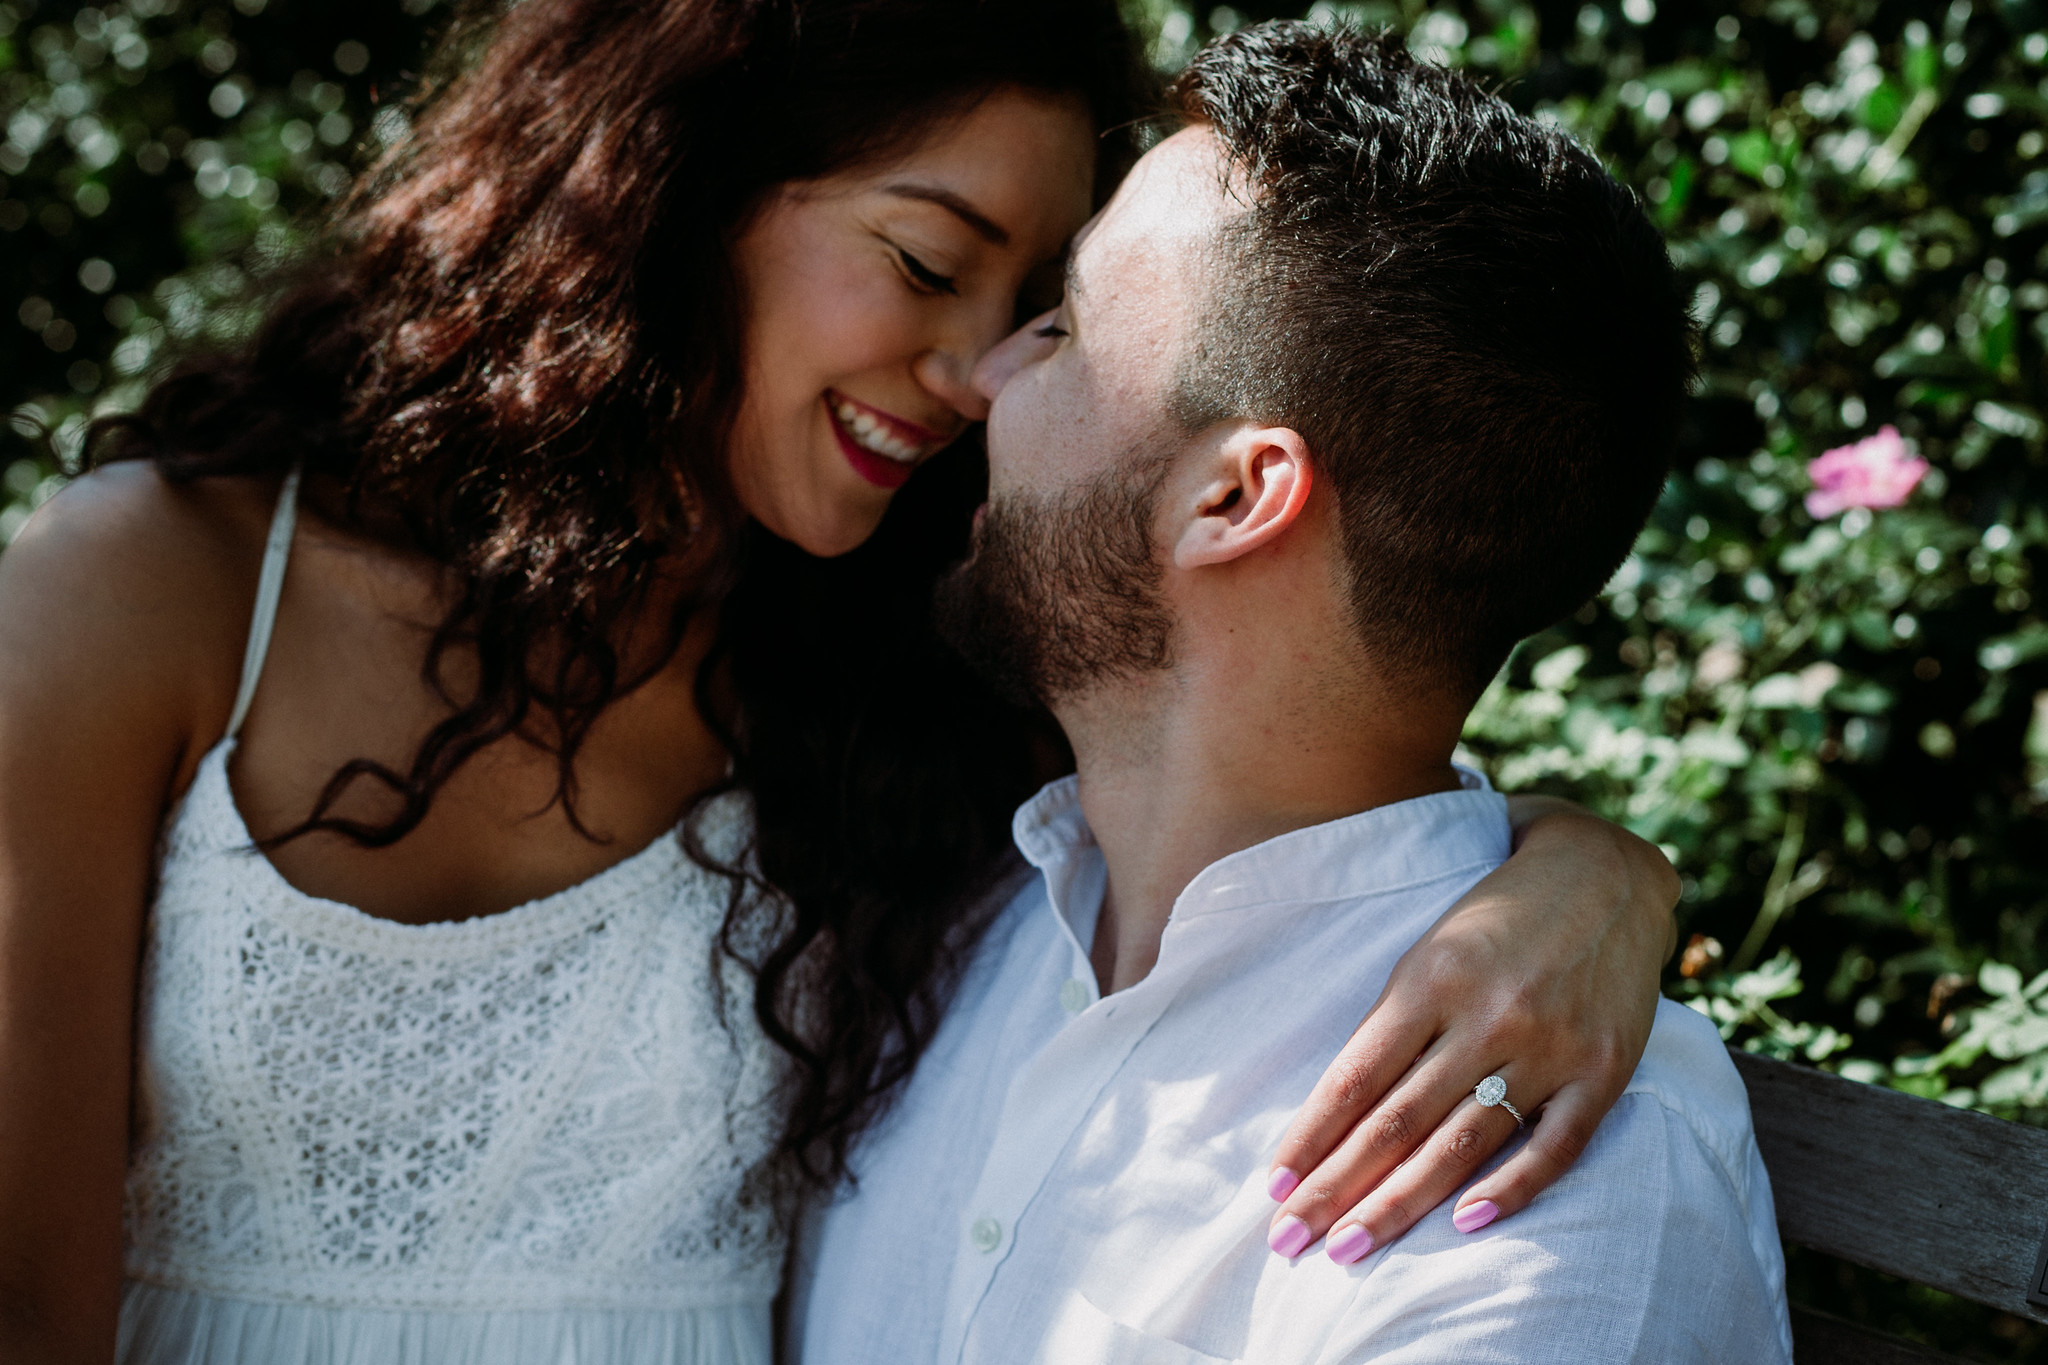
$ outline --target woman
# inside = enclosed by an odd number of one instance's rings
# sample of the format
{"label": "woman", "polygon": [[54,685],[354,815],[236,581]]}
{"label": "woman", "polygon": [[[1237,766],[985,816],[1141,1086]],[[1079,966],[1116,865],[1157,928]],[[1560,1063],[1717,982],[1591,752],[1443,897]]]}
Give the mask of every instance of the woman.
{"label": "woman", "polygon": [[[1009,810],[1061,761],[1055,737],[980,691],[928,634],[926,597],[979,496],[968,452],[940,455],[982,413],[966,376],[1122,164],[1129,52],[1111,0],[521,0],[491,33],[459,31],[450,51],[473,57],[338,218],[331,250],[275,301],[263,333],[239,354],[193,358],[94,442],[100,467],[49,504],[0,563],[0,1301],[0,1354],[13,1361],[765,1361],[792,1171],[828,1181],[927,1039],[976,916],[1004,879]],[[1327,1225],[1458,1103],[1429,1074],[1515,1067],[1517,1090],[1553,1113],[1527,1149],[1473,1190],[1512,1212],[1558,1168],[1627,1079],[1670,937],[1668,868],[1590,820],[1525,820],[1524,851],[1421,945],[1279,1158]],[[1454,1143],[1379,1187],[1374,1227],[1391,1235],[1464,1180],[1478,1154]]]}

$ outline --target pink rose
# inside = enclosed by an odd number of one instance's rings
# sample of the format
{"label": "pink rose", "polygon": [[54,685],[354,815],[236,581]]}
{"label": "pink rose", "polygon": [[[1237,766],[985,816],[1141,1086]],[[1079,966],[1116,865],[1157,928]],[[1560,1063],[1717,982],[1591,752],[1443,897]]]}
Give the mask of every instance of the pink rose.
{"label": "pink rose", "polygon": [[1808,473],[1814,487],[1805,500],[1806,508],[1815,519],[1829,518],[1851,508],[1887,508],[1900,506],[1929,470],[1928,461],[1910,454],[1896,428],[1887,425],[1871,436],[1853,444],[1829,450],[1808,463]]}

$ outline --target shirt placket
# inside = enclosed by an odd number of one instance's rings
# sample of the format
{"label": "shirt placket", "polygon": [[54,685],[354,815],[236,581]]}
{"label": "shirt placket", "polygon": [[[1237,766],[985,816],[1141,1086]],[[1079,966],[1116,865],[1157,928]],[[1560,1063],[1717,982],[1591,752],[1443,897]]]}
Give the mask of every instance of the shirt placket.
{"label": "shirt placket", "polygon": [[1029,1207],[1102,1092],[1166,1008],[1173,993],[1161,983],[1146,982],[1105,1002],[1093,1002],[1019,1073],[1008,1089],[995,1142],[961,1218],[962,1245],[949,1286],[946,1324],[939,1361],[964,1360],[977,1311],[985,1304],[1029,1214]]}
{"label": "shirt placket", "polygon": [[1091,848],[1062,850],[1063,856],[1041,866],[1047,881],[1047,909],[1057,920],[1058,936],[1041,989],[1051,988],[1070,1023],[1015,1076],[1006,1093],[996,1140],[960,1220],[961,1247],[949,1286],[945,1331],[938,1360],[961,1360],[977,1313],[1014,1245],[1020,1223],[1056,1162],[1106,1086],[1165,1008],[1172,992],[1159,982],[1146,982],[1107,1001],[1101,1001],[1088,951],[1074,928],[1074,912],[1082,901],[1099,907],[1104,885],[1099,852]]}

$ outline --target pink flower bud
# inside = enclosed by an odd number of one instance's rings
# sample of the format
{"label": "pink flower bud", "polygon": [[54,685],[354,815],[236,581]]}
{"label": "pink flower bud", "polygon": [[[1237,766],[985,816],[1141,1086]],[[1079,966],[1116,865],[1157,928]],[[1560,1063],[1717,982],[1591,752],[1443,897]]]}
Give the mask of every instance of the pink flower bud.
{"label": "pink flower bud", "polygon": [[1911,455],[1896,428],[1887,425],[1871,436],[1853,444],[1826,451],[1808,464],[1808,474],[1814,486],[1804,501],[1808,512],[1817,519],[1829,518],[1851,508],[1889,508],[1901,505],[1930,469],[1927,460]]}

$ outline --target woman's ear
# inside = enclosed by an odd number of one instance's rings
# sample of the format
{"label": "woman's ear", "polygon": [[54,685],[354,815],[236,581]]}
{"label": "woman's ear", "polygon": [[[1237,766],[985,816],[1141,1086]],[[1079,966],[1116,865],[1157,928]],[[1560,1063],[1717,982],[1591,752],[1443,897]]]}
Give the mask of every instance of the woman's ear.
{"label": "woman's ear", "polygon": [[1192,518],[1182,531],[1173,548],[1173,564],[1184,569],[1224,564],[1275,542],[1299,519],[1311,489],[1311,472],[1307,446],[1299,434],[1288,428],[1246,426],[1229,435],[1210,455],[1211,474],[1198,491]]}

